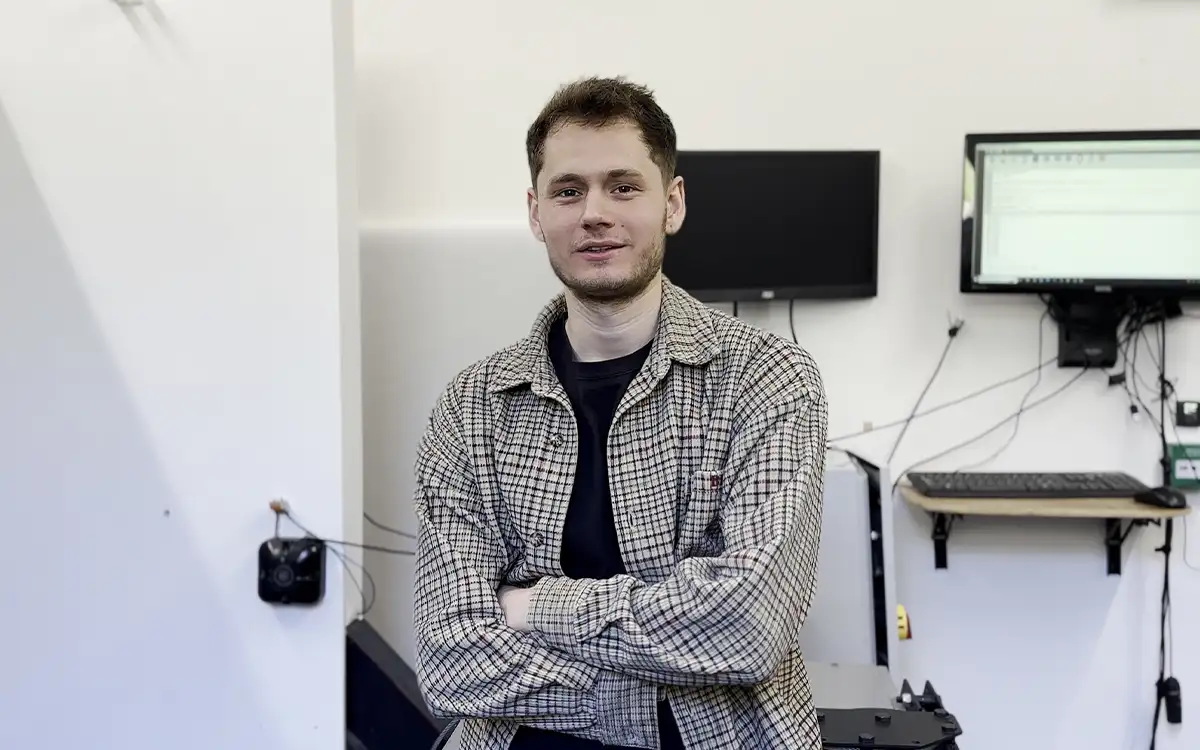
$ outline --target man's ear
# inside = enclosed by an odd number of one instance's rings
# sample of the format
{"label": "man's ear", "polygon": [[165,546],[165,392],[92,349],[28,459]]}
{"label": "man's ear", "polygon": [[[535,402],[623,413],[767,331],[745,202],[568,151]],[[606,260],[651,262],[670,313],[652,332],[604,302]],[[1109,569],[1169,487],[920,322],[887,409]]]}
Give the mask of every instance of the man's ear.
{"label": "man's ear", "polygon": [[681,176],[675,176],[667,187],[667,207],[665,221],[665,230],[667,235],[673,235],[679,231],[682,226],[686,213],[686,199],[684,181]]}
{"label": "man's ear", "polygon": [[530,187],[527,191],[527,199],[528,217],[530,228],[533,234],[538,241],[544,243],[545,239],[540,223],[536,190]]}

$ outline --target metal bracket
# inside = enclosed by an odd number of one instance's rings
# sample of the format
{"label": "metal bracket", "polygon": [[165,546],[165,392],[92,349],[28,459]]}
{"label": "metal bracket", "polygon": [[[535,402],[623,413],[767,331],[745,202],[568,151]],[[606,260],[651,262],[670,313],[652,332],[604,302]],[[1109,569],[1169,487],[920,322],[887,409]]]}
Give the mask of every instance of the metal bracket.
{"label": "metal bracket", "polygon": [[[1162,523],[1157,519],[1131,519],[1126,522],[1121,519],[1105,519],[1104,541],[1106,550],[1108,575],[1122,575],[1122,554],[1124,543],[1135,527]],[[931,537],[934,545],[935,568],[945,570],[948,566],[947,544],[955,519],[962,517],[956,514],[938,513],[931,513],[933,524]]]}
{"label": "metal bracket", "polygon": [[948,567],[947,554],[947,543],[956,515],[942,513],[933,513],[933,522],[932,538],[934,546],[935,568],[944,569]]}
{"label": "metal bracket", "polygon": [[1121,519],[1106,519],[1105,524],[1105,544],[1107,556],[1107,575],[1121,575],[1122,569],[1122,552],[1124,543],[1134,528],[1138,526],[1144,526],[1152,523],[1159,524],[1158,519],[1133,519],[1123,526]]}

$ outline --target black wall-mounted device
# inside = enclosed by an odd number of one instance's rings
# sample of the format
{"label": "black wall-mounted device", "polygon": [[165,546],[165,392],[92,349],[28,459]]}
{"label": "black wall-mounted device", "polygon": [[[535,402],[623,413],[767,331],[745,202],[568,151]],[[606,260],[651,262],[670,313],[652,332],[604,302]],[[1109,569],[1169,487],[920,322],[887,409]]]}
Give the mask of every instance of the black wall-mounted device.
{"label": "black wall-mounted device", "polygon": [[320,602],[325,591],[326,547],[324,541],[312,537],[296,538],[273,537],[260,545],[258,557],[258,591],[260,599],[268,603],[282,605],[311,605]]}
{"label": "black wall-mounted device", "polygon": [[1176,426],[1183,427],[1200,427],[1200,402],[1192,401],[1178,401],[1176,411]]}
{"label": "black wall-mounted device", "polygon": [[1160,694],[1165,704],[1166,721],[1171,724],[1182,724],[1182,711],[1181,688],[1179,681],[1172,676],[1162,681],[1160,688]]}
{"label": "black wall-mounted device", "polygon": [[667,240],[663,269],[667,278],[704,302],[722,302],[806,299],[859,299],[877,296],[878,235],[881,161],[880,151],[681,151],[677,156],[677,174],[683,178],[689,212],[679,232]]}

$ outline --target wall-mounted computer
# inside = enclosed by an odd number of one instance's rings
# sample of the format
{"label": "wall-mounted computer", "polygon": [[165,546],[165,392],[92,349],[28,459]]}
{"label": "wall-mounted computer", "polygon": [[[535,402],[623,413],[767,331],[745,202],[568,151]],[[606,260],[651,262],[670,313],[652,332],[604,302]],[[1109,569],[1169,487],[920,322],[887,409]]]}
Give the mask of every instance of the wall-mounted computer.
{"label": "wall-mounted computer", "polygon": [[1112,132],[976,134],[967,136],[964,168],[961,260],[961,291],[969,293],[1018,293],[1042,295],[1060,327],[1059,364],[1063,366],[1111,366],[1116,360],[1119,323],[1134,306],[1177,305],[1180,299],[1200,297],[1200,131]]}
{"label": "wall-mounted computer", "polygon": [[670,280],[705,302],[730,302],[778,299],[839,299],[875,297],[877,290],[877,266],[880,158],[879,151],[683,151],[678,154],[677,173],[683,177],[688,211],[681,231],[667,240],[663,271]]}

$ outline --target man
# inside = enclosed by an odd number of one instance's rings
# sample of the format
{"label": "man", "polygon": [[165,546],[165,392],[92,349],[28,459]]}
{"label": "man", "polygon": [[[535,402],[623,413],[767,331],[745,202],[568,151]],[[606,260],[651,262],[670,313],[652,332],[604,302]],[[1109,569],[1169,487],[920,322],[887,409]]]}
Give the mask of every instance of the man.
{"label": "man", "polygon": [[[545,308],[528,337],[460,373],[438,400],[419,451],[415,505],[421,528],[414,595],[418,672],[426,700],[436,716],[466,718],[461,733],[464,750],[627,748],[766,749],[817,750],[821,738],[797,640],[815,585],[827,421],[825,395],[815,364],[801,348],[701,304],[662,277],[665,237],[679,230],[685,215],[684,181],[675,174],[676,139],[673,125],[647,89],[617,79],[586,79],[559,89],[527,132],[529,223],[566,290]],[[730,184],[729,190],[754,190],[757,186]]]}

